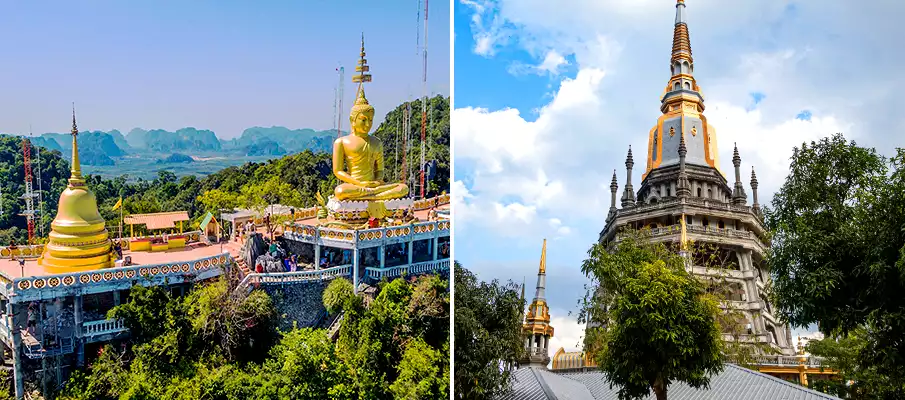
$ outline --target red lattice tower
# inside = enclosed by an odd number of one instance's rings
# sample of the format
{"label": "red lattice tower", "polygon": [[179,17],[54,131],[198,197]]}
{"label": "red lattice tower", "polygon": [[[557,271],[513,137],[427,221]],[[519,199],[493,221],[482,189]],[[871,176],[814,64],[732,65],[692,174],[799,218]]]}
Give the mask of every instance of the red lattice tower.
{"label": "red lattice tower", "polygon": [[22,144],[25,186],[25,194],[21,197],[25,200],[26,206],[25,211],[19,215],[27,217],[28,244],[35,244],[35,237],[34,233],[35,229],[35,217],[34,200],[37,195],[33,192],[33,179],[31,163],[31,146],[28,139],[23,138]]}

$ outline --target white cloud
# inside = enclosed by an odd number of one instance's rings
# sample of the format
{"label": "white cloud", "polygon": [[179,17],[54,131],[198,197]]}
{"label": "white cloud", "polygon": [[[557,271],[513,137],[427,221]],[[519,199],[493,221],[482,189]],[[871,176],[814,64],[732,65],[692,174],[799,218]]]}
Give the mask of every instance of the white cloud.
{"label": "white cloud", "polygon": [[551,310],[551,319],[550,323],[554,330],[554,335],[551,339],[548,348],[549,354],[551,358],[561,347],[567,352],[580,351],[583,347],[584,333],[585,325],[578,323],[576,318],[572,316],[568,316],[565,311],[559,310]]}

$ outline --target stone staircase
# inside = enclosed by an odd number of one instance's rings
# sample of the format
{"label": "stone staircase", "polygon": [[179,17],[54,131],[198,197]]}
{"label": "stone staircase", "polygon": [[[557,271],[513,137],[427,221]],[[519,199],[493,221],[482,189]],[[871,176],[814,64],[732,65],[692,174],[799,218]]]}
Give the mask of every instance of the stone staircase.
{"label": "stone staircase", "polygon": [[244,239],[240,239],[240,241],[230,241],[224,246],[230,253],[240,269],[243,277],[253,272],[250,268],[246,263],[244,257],[243,258]]}

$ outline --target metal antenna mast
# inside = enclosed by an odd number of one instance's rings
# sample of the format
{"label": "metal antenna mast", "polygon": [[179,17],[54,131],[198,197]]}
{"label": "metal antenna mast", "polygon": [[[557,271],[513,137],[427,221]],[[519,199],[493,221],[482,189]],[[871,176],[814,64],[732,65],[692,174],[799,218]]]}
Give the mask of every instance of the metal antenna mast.
{"label": "metal antenna mast", "polygon": [[[37,196],[38,207],[36,211],[37,213],[36,217],[39,218],[38,223],[38,227],[39,237],[44,237],[44,225],[40,218],[41,213],[43,213],[43,194],[41,172],[41,164],[40,147],[35,146],[36,155],[35,176],[38,185]],[[33,136],[31,125],[29,127],[29,137]]]}
{"label": "metal antenna mast", "polygon": [[425,157],[427,118],[427,62],[428,14],[428,0],[424,0],[424,39],[422,49],[422,99],[421,138],[421,142],[420,179],[420,196],[423,200],[425,196]]}
{"label": "metal antenna mast", "polygon": [[337,138],[341,137],[341,131],[343,107],[344,87],[344,67],[340,66],[336,70],[338,73],[338,84],[335,90],[334,116],[336,132],[337,132]]}
{"label": "metal antenna mast", "polygon": [[27,221],[28,243],[31,245],[35,244],[35,225],[34,220],[35,216],[34,201],[37,196],[34,192],[32,184],[33,179],[31,161],[31,145],[28,138],[23,137],[22,141],[23,161],[24,166],[25,192],[22,197],[25,201],[26,205],[25,210],[20,215],[25,216]]}

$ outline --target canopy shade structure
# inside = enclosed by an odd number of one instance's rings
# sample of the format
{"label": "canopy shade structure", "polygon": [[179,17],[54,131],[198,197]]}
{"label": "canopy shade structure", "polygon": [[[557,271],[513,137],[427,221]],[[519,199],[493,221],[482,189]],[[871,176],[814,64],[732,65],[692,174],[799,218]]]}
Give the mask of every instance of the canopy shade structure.
{"label": "canopy shade structure", "polygon": [[138,225],[143,224],[150,230],[175,228],[177,222],[185,221],[189,221],[189,217],[187,211],[176,211],[172,212],[168,212],[145,214],[135,214],[124,217],[124,223],[131,225]]}

